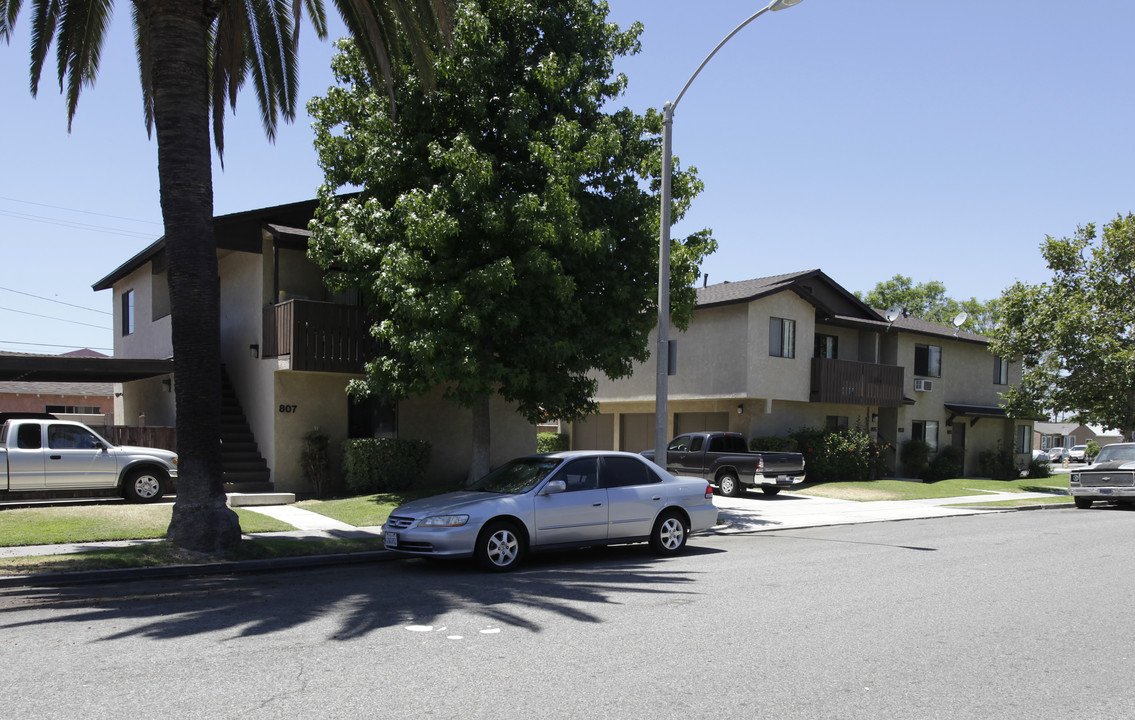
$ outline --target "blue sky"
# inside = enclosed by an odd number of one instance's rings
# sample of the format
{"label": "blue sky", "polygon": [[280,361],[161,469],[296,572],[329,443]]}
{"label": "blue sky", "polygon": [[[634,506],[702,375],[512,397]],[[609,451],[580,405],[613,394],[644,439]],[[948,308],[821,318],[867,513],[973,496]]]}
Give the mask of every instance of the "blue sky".
{"label": "blue sky", "polygon": [[[674,151],[685,166],[696,165],[707,188],[675,235],[710,226],[721,247],[702,267],[712,283],[820,267],[848,290],[866,290],[896,274],[943,282],[952,297],[989,299],[1017,280],[1038,283],[1050,278],[1037,249],[1046,235],[1067,236],[1089,221],[1100,225],[1135,208],[1135,48],[1128,35],[1135,22],[1135,3],[1118,0],[1008,0],[992,3],[807,0],[794,7],[760,17],[729,42],[699,76],[675,112]],[[89,287],[160,235],[155,144],[145,136],[127,3],[119,2],[96,84],[84,91],[70,135],[53,67],[46,69],[37,100],[28,93],[28,6],[10,45],[0,45],[0,133],[7,139],[0,172],[0,350],[55,353],[78,347],[111,348],[111,297]],[[645,24],[642,53],[618,63],[630,84],[622,103],[638,111],[672,100],[712,47],[762,4],[732,0],[611,0],[611,20],[625,27],[637,19]],[[263,136],[253,97],[247,94],[227,122],[225,167],[214,164],[214,202],[217,215],[309,198],[321,182],[306,111],[271,144]],[[306,98],[327,90],[332,46],[301,30],[301,94]]]}

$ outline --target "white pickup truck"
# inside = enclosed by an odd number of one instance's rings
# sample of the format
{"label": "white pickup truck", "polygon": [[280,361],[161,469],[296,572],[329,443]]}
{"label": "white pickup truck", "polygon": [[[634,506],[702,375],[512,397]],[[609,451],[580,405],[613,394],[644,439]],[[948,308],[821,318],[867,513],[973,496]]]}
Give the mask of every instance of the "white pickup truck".
{"label": "white pickup truck", "polygon": [[5,419],[0,428],[0,498],[10,494],[62,491],[118,489],[127,500],[140,503],[157,501],[170,487],[170,481],[177,478],[177,454],[168,450],[114,445],[82,423],[55,419],[37,418]]}

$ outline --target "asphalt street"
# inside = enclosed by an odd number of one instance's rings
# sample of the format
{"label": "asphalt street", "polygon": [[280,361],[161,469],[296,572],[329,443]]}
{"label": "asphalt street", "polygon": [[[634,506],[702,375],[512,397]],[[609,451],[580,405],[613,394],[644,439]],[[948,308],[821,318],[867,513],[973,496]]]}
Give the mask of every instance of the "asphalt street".
{"label": "asphalt street", "polygon": [[6,667],[0,717],[71,718],[271,718],[290,717],[653,718],[664,716],[743,718],[1131,718],[1135,702],[1126,691],[1135,630],[1123,618],[1135,589],[1131,537],[1135,511],[1102,507],[1087,511],[1004,513],[696,537],[685,556],[662,560],[637,546],[543,555],[509,575],[486,575],[466,563],[396,560],[346,568],[0,591],[0,652]]}

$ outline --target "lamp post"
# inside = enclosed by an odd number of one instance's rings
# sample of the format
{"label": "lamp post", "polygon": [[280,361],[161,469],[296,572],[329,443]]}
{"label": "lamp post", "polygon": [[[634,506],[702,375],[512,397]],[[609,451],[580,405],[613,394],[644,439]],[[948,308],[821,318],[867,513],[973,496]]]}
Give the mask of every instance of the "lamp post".
{"label": "lamp post", "polygon": [[669,373],[670,275],[671,165],[672,128],[674,111],[691,84],[720,48],[743,28],[766,12],[782,10],[802,2],[802,0],[773,0],[769,4],[745,20],[731,32],[709,53],[683,87],[675,100],[663,105],[663,138],[661,180],[661,209],[659,250],[658,311],[659,315],[656,354],[657,369],[655,413],[655,462],[664,469],[667,465],[668,421],[668,377]]}

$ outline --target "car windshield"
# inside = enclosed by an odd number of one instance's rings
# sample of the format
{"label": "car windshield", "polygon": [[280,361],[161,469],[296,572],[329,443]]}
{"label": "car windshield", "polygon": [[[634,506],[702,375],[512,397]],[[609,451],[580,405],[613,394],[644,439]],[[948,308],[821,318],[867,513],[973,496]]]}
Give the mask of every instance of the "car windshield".
{"label": "car windshield", "polygon": [[473,484],[470,489],[476,491],[510,494],[522,494],[528,492],[552,472],[560,464],[560,460],[549,458],[521,458],[510,462],[494,470]]}
{"label": "car windshield", "polygon": [[1096,463],[1117,462],[1126,462],[1135,461],[1135,445],[1110,445],[1102,448],[1099,454],[1096,458]]}

